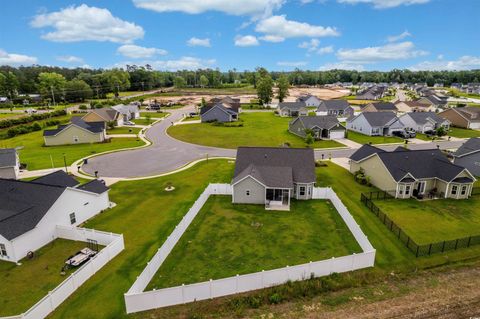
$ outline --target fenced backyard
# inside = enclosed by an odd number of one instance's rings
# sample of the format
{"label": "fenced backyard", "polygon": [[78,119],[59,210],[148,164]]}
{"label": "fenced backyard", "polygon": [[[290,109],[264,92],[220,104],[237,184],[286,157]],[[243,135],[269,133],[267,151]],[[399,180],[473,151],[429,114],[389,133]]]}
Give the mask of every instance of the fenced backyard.
{"label": "fenced backyard", "polygon": [[[383,191],[376,191],[378,192],[362,193],[361,196],[361,201],[372,213],[376,215],[379,219],[391,232],[395,234],[400,241],[417,257],[426,256],[437,253],[441,253],[462,248],[467,248],[471,246],[480,244],[480,234],[478,235],[469,236],[425,244],[419,244],[412,238],[396,223],[383,211],[374,203],[374,200],[396,200],[389,192]],[[472,192],[472,196],[480,194],[480,188],[473,188]]]}
{"label": "fenced backyard", "polygon": [[84,283],[124,249],[124,244],[123,235],[116,234],[82,228],[60,226],[56,226],[56,237],[69,240],[87,242],[94,241],[100,245],[105,247],[68,277],[33,306],[25,312],[18,315],[6,317],[1,317],[0,319],[41,319],[45,318],[67,299],[73,293]]}
{"label": "fenced backyard", "polygon": [[232,195],[232,187],[228,184],[210,184],[201,195],[151,260],[132,286],[124,296],[127,312],[130,313],[219,297],[280,285],[288,281],[296,281],[360,269],[374,266],[375,250],[339,198],[331,188],[315,188],[313,192],[313,199],[329,199],[362,249],[362,253],[334,258],[293,266],[288,266],[281,268],[197,283],[143,292],[147,286],[195,217],[211,195]]}

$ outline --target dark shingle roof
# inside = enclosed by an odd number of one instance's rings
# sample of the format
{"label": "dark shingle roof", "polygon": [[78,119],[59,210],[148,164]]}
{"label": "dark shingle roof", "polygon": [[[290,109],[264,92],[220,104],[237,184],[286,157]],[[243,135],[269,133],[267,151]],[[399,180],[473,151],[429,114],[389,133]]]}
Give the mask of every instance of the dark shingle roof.
{"label": "dark shingle roof", "polygon": [[359,115],[359,116],[363,115],[368,123],[373,127],[384,126],[391,121],[396,118],[396,114],[392,112],[364,112]]}
{"label": "dark shingle roof", "polygon": [[423,124],[427,123],[428,118],[429,119],[437,123],[440,123],[445,122],[445,119],[439,116],[434,112],[412,112],[407,114],[418,124]]}
{"label": "dark shingle roof", "polygon": [[365,144],[353,153],[350,157],[351,160],[355,161],[359,161],[373,154],[385,151],[381,149],[376,147],[369,144]]}
{"label": "dark shingle roof", "polygon": [[17,161],[16,150],[17,149],[11,148],[7,148],[5,149],[0,149],[0,167],[11,167],[16,166]]}
{"label": "dark shingle roof", "polygon": [[372,103],[377,110],[384,111],[397,111],[396,105],[390,102],[378,102],[376,103]]}
{"label": "dark shingle roof", "polygon": [[53,136],[64,130],[64,129],[68,127],[72,124],[94,133],[101,133],[105,129],[105,125],[104,122],[85,122],[81,117],[77,116],[71,118],[71,124],[61,125],[59,125],[57,129],[47,130],[44,131],[44,136]]}
{"label": "dark shingle roof", "polygon": [[344,110],[350,107],[349,103],[345,100],[324,100],[319,107],[320,108],[328,110]]}
{"label": "dark shingle roof", "polygon": [[[334,127],[339,124],[339,122],[337,118],[333,116],[302,116],[297,118],[300,122],[301,121],[303,125],[306,129],[310,129],[316,126],[322,129],[330,129]],[[293,121],[297,120],[297,119],[293,120]]]}
{"label": "dark shingle roof", "polygon": [[90,113],[94,113],[98,115],[102,118],[107,122],[113,121],[117,119],[119,113],[115,110],[111,108],[103,108],[101,109],[96,109],[91,111]]}
{"label": "dark shingle roof", "polygon": [[233,181],[234,183],[251,174],[256,178],[258,177],[265,185],[273,187],[283,187],[290,188],[293,183],[311,183],[316,182],[314,155],[313,149],[261,147],[239,147],[237,151],[237,156]]}
{"label": "dark shingle roof", "polygon": [[316,96],[309,94],[308,95],[304,95],[297,98],[297,101],[302,102],[303,102],[307,101],[310,97],[314,97],[318,99],[319,100],[321,100],[316,97]]}
{"label": "dark shingle roof", "polygon": [[471,138],[468,140],[463,144],[458,149],[454,154],[454,156],[459,157],[461,157],[467,154],[473,153],[476,152],[480,152],[480,138]]}
{"label": "dark shingle roof", "polygon": [[0,203],[3,203],[0,207],[0,234],[8,240],[15,238],[34,228],[60,196],[65,191],[66,187],[48,185],[31,182],[26,182],[11,180],[0,179]]}
{"label": "dark shingle roof", "polygon": [[61,170],[57,171],[49,174],[35,179],[34,178],[33,182],[38,183],[56,186],[70,187],[74,187],[80,183],[74,178],[65,172]]}
{"label": "dark shingle roof", "polygon": [[108,188],[104,183],[99,180],[95,179],[85,184],[78,186],[77,189],[83,190],[94,193],[99,194],[101,194],[109,190],[109,186]]}
{"label": "dark shingle roof", "polygon": [[232,115],[238,114],[239,105],[235,104],[219,103],[218,103],[211,105],[207,105],[203,107],[200,109],[200,113],[201,115],[205,113],[214,107],[217,107],[221,109],[230,114],[234,114]]}
{"label": "dark shingle roof", "polygon": [[298,110],[302,108],[305,108],[306,106],[305,102],[282,102],[278,104],[278,109],[283,109]]}

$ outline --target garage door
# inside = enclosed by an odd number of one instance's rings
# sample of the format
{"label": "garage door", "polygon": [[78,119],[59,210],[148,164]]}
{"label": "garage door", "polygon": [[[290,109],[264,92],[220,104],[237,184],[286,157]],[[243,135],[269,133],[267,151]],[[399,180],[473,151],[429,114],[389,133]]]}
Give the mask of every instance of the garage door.
{"label": "garage door", "polygon": [[477,123],[470,123],[470,128],[473,129],[480,129],[480,122],[475,122]]}
{"label": "garage door", "polygon": [[331,131],[330,134],[330,139],[341,139],[345,137],[345,131]]}

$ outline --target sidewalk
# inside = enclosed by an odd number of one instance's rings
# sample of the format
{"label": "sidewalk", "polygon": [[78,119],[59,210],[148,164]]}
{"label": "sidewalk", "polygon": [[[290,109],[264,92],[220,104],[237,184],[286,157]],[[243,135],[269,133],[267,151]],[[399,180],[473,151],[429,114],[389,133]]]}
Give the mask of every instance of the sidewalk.
{"label": "sidewalk", "polygon": [[338,142],[343,144],[350,148],[355,149],[357,149],[361,147],[362,145],[351,140],[344,138],[343,139],[339,139],[337,140]]}
{"label": "sidewalk", "polygon": [[350,158],[342,157],[340,158],[332,158],[331,161],[332,162],[344,168],[349,171],[350,170],[349,159]]}

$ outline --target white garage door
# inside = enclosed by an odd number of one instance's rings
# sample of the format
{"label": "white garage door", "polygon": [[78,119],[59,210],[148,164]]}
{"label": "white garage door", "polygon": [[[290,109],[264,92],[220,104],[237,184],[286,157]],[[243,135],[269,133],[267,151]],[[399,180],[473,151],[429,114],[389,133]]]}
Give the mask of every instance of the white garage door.
{"label": "white garage door", "polygon": [[470,123],[470,128],[473,129],[480,129],[480,122],[475,122],[477,123]]}
{"label": "white garage door", "polygon": [[341,139],[345,137],[345,132],[343,131],[331,131],[330,134],[330,139]]}

